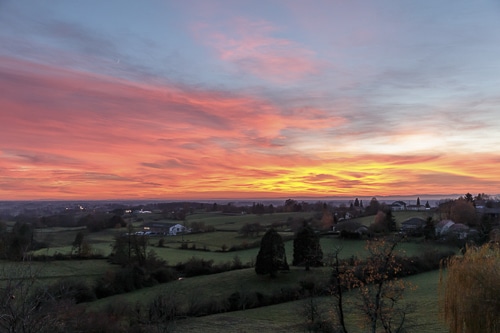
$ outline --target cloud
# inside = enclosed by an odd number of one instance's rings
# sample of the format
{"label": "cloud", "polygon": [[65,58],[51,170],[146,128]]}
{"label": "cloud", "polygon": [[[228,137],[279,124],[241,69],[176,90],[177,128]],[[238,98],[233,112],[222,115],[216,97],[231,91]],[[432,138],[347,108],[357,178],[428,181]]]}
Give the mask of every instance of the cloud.
{"label": "cloud", "polygon": [[293,41],[282,37],[273,36],[279,34],[279,29],[265,21],[253,21],[240,17],[215,27],[209,27],[203,24],[197,24],[195,29],[199,39],[202,40],[216,51],[221,60],[231,63],[240,71],[245,74],[250,74],[259,78],[273,82],[282,83],[298,80],[319,73],[321,68],[321,63],[316,57],[316,53]]}
{"label": "cloud", "polygon": [[[41,65],[5,57],[0,59],[0,88],[4,93],[0,103],[0,198],[92,198],[96,199],[126,197],[147,198],[185,198],[189,196],[236,196],[252,197],[258,194],[269,196],[332,195],[348,195],[356,191],[356,195],[426,193],[442,193],[444,186],[450,192],[494,192],[500,184],[496,173],[500,155],[489,152],[474,155],[478,160],[465,153],[424,150],[398,150],[396,154],[378,144],[387,140],[406,142],[402,138],[424,132],[380,132],[384,140],[369,137],[371,128],[354,129],[352,120],[318,107],[290,107],[253,95],[237,94],[222,90],[204,90],[197,87],[157,84],[141,84],[112,77]],[[349,134],[348,127],[359,134]],[[421,136],[423,142],[431,136]],[[369,139],[375,142],[367,148]]]}

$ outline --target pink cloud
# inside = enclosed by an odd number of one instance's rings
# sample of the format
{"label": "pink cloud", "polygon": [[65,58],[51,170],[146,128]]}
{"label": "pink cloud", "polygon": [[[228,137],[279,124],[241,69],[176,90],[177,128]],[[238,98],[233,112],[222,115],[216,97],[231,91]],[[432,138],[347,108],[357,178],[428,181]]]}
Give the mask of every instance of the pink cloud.
{"label": "pink cloud", "polygon": [[66,70],[0,57],[0,89],[3,93],[0,104],[0,199],[62,198],[193,198],[221,196],[239,196],[342,195],[346,194],[369,195],[457,192],[492,192],[500,186],[497,167],[500,156],[492,154],[477,155],[478,163],[468,156],[422,153],[409,156],[398,156],[387,154],[368,154],[362,150],[347,151],[332,141],[321,141],[321,145],[330,149],[295,149],[291,141],[304,141],[318,133],[347,123],[345,119],[331,116],[329,112],[319,109],[285,109],[266,100],[247,95],[163,85],[138,84],[105,76]]}
{"label": "pink cloud", "polygon": [[252,21],[242,18],[231,20],[226,26],[220,27],[220,31],[212,31],[202,24],[197,27],[197,33],[203,41],[216,50],[220,58],[235,65],[240,71],[253,75],[262,79],[280,83],[298,80],[310,75],[317,74],[320,68],[320,62],[315,58],[316,53],[301,45],[288,39],[272,36],[279,30],[266,21]]}
{"label": "pink cloud", "polygon": [[[0,126],[0,168],[5,171],[1,178],[5,189],[18,183],[18,188],[31,188],[36,195],[64,191],[68,195],[81,195],[87,191],[106,197],[110,192],[98,189],[107,186],[126,196],[130,188],[149,187],[154,193],[160,186],[159,196],[167,187],[172,194],[187,189],[201,173],[222,179],[231,172],[242,177],[246,171],[263,162],[271,156],[268,150],[276,147],[273,141],[286,127],[317,128],[339,121],[319,109],[309,114],[298,112],[285,112],[270,102],[249,96],[229,94],[221,91],[206,91],[183,89],[173,86],[155,86],[138,84],[100,75],[91,74],[40,65],[2,57],[0,61],[0,88],[5,94],[0,103],[2,122]],[[175,172],[176,177],[166,177],[162,174],[166,171]],[[246,160],[245,166],[234,167]],[[0,189],[0,197],[8,195]]]}

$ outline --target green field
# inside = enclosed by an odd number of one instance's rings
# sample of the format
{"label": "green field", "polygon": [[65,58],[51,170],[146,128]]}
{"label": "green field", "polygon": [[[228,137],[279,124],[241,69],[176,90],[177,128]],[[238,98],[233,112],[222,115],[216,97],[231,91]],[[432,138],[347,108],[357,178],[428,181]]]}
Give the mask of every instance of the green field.
{"label": "green field", "polygon": [[[268,277],[257,276],[252,269],[247,269],[205,276],[195,277],[133,292],[123,295],[118,295],[91,303],[91,311],[99,311],[105,309],[112,304],[146,304],[158,295],[165,294],[180,300],[185,308],[189,302],[211,299],[224,299],[234,292],[245,293],[249,294],[254,291],[265,293],[272,293],[288,286],[297,286],[300,280],[312,276],[319,280],[328,278],[330,270],[326,268],[315,269],[311,272],[306,272],[302,269],[292,268],[290,272],[280,274],[278,278],[273,280]],[[303,304],[304,300],[291,302],[258,308],[179,320],[176,322],[177,332],[262,332],[275,331],[304,332]],[[418,326],[412,331],[445,333],[447,330],[439,318],[438,299],[437,294],[438,290],[439,272],[435,271],[406,278],[417,289],[406,292],[405,301],[414,305],[414,313],[409,315],[409,320]],[[327,316],[332,306],[332,297],[322,297],[317,300],[323,310],[323,315]],[[356,317],[350,316],[347,319],[352,332],[362,333],[363,331],[356,323]]]}
{"label": "green field", "polygon": [[[304,332],[302,313],[304,306],[302,301],[287,303],[260,308],[188,319],[184,321],[177,321],[176,326],[177,332],[266,332],[272,331],[279,332]],[[418,325],[412,332],[446,333],[447,329],[439,317],[438,300],[437,296],[439,273],[437,271],[406,278],[417,286],[417,290],[407,293],[406,301],[414,304],[415,312],[408,317]],[[350,332],[360,333],[365,332],[355,322],[356,318],[348,317]],[[325,316],[331,308],[331,297],[322,297],[321,303]]]}
{"label": "green field", "polygon": [[[433,211],[427,211],[423,210],[421,211],[396,211],[392,212],[394,218],[396,222],[397,227],[400,227],[402,222],[414,217],[418,217],[425,220],[429,217],[433,217]],[[366,216],[352,219],[349,221],[355,221],[359,223],[368,227],[374,222],[376,216]]]}
{"label": "green field", "polygon": [[35,261],[21,263],[15,262],[0,262],[1,267],[0,272],[0,282],[25,277],[32,273],[42,284],[49,284],[54,283],[62,279],[76,279],[85,281],[90,285],[95,284],[96,279],[102,276],[107,270],[116,269],[116,266],[112,266],[105,260],[64,260],[60,261],[40,262]]}
{"label": "green field", "polygon": [[[148,250],[154,250],[157,256],[172,265],[185,262],[194,257],[212,261],[216,264],[232,262],[236,256],[245,264],[254,264],[259,249],[258,244],[263,234],[251,237],[244,237],[237,232],[247,223],[259,223],[263,226],[269,226],[273,223],[312,217],[312,213],[286,213],[259,215],[226,215],[219,213],[190,214],[185,223],[201,222],[217,231],[164,237],[164,247],[158,247],[160,236],[150,236]],[[329,267],[316,268],[306,273],[303,268],[291,267],[290,272],[280,273],[277,279],[256,275],[253,268],[189,278],[102,299],[85,305],[89,311],[100,311],[116,304],[146,305],[159,295],[168,295],[176,299],[184,309],[196,302],[211,300],[227,300],[231,294],[238,292],[242,295],[253,295],[257,292],[272,295],[287,287],[296,288],[301,280],[312,277],[318,281],[327,281],[331,272]],[[296,301],[267,307],[180,320],[176,322],[178,332],[243,332],[276,331],[303,332],[303,301]],[[415,332],[445,332],[444,327],[438,319],[437,290],[438,272],[431,272],[407,278],[418,290],[406,294],[407,301],[416,303],[416,312],[409,317],[423,326]],[[107,271],[119,268],[104,260],[68,260],[44,262],[31,262],[32,268],[36,270],[40,280],[49,283],[65,278],[83,279],[92,285]],[[50,247],[36,251],[35,255],[69,254],[76,235],[82,228],[48,228],[36,231],[36,239],[48,243]],[[340,250],[340,258],[367,257],[366,240],[343,240],[333,235],[324,235],[320,241],[326,263],[329,255]],[[94,252],[106,256],[111,253],[115,237],[127,232],[127,228],[117,228],[86,234],[85,239],[90,243]],[[446,250],[450,248],[429,243],[417,239],[399,244],[398,251],[409,256],[418,255],[437,248]],[[415,216],[426,218],[428,212],[394,212],[398,223]],[[20,270],[18,264],[2,263],[3,274],[0,280],[10,278],[9,274]],[[323,297],[317,299],[326,314],[331,307],[331,297]],[[293,262],[293,240],[287,240],[285,246],[288,262]],[[367,226],[373,222],[374,216],[356,219]],[[281,235],[290,239],[294,235],[290,230],[278,229]],[[141,230],[141,223],[134,223],[134,231]],[[357,317],[351,315],[348,319],[352,326]],[[221,251],[233,247],[238,247],[239,251]],[[181,249],[182,243],[187,244],[188,249]],[[157,221],[159,216],[147,218]]]}
{"label": "green field", "polygon": [[[313,213],[295,212],[297,213],[281,213],[258,215],[251,214],[239,215],[228,215],[220,213],[205,213],[188,215],[186,222],[182,222],[189,226],[192,222],[202,222],[207,226],[213,227],[218,231],[207,233],[202,233],[173,236],[165,236],[165,245],[169,250],[157,248],[160,237],[150,237],[150,244],[160,256],[171,263],[175,263],[193,255],[205,258],[210,258],[216,261],[228,261],[236,254],[228,254],[216,253],[208,254],[201,251],[192,251],[188,254],[175,251],[180,247],[182,242],[186,242],[189,248],[194,247],[198,250],[206,249],[212,252],[221,251],[222,247],[230,248],[234,246],[243,248],[259,241],[263,233],[255,237],[244,237],[237,232],[247,223],[259,223],[263,226],[268,226],[276,222],[285,222],[290,219],[312,218]],[[50,244],[49,248],[38,251],[34,254],[43,254],[52,255],[56,253],[69,254],[71,250],[71,245],[81,228],[47,228],[38,230],[35,235],[36,239]],[[86,239],[92,246],[94,252],[106,256],[111,253],[115,237],[128,231],[125,227],[117,229],[108,229],[98,232],[86,234]],[[400,223],[411,217],[419,217],[426,218],[430,213],[425,211],[415,212],[394,212],[394,216],[397,222]],[[254,249],[238,251],[238,255],[245,263],[257,255]],[[331,253],[339,245],[334,242],[330,242],[324,239],[322,243],[324,253]],[[351,220],[367,225],[373,224],[374,216],[369,216]],[[351,251],[348,243],[343,243],[344,251],[349,252],[353,255],[360,255]],[[292,232],[285,230],[278,230],[284,236],[293,236]],[[148,220],[158,220],[160,216],[149,216],[145,214]],[[141,223],[134,223],[134,230],[139,232]],[[161,219],[157,222],[176,222]]]}
{"label": "green field", "polygon": [[212,226],[219,230],[236,231],[240,230],[243,225],[247,223],[259,223],[264,226],[269,226],[273,223],[280,222],[285,222],[290,218],[296,219],[305,218],[309,218],[313,216],[313,213],[309,212],[294,212],[292,213],[280,213],[257,215],[253,214],[235,215],[229,215],[218,213],[209,213],[189,215],[187,218],[187,224],[194,222],[203,222],[208,226]]}

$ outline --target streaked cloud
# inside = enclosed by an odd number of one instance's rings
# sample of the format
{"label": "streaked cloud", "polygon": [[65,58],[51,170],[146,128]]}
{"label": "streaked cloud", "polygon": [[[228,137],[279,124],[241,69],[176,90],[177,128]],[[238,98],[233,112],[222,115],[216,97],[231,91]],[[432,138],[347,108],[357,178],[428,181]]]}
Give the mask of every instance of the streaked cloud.
{"label": "streaked cloud", "polygon": [[265,80],[281,83],[298,80],[308,76],[319,74],[321,67],[320,62],[315,56],[315,52],[291,40],[276,36],[280,29],[265,21],[252,21],[239,17],[214,27],[203,24],[196,25],[196,34],[210,47],[214,48],[221,60],[232,63],[243,75],[250,74]]}
{"label": "streaked cloud", "polygon": [[497,194],[500,183],[497,167],[500,160],[500,119],[498,115],[500,66],[494,55],[500,51],[500,35],[494,33],[500,26],[490,5],[483,4],[473,11],[465,1],[453,6],[438,4],[429,9],[425,5],[385,1],[380,4],[368,2],[319,2],[314,7],[301,2],[272,2],[273,10],[253,4],[206,1],[189,3],[142,4],[148,18],[137,16],[137,5],[119,2],[124,14],[114,17],[104,15],[118,3],[99,3],[95,9],[80,5],[75,16],[74,4],[63,2],[42,6],[12,2],[4,3],[0,18],[0,109],[0,199],[73,198],[179,198],[400,195],[481,192]]}

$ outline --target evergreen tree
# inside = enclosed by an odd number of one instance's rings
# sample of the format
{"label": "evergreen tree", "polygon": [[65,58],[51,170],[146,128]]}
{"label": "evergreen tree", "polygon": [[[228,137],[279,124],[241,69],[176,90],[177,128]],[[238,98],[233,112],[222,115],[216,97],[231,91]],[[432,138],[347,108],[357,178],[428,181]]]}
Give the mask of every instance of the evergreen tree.
{"label": "evergreen tree", "polygon": [[386,214],[386,221],[388,228],[389,231],[395,231],[397,230],[395,217],[393,216],[392,211],[391,209],[388,209],[385,214]]}
{"label": "evergreen tree", "polygon": [[365,211],[365,215],[367,216],[372,215],[376,215],[380,209],[380,204],[378,200],[374,197],[373,197],[370,202],[368,207],[366,207]]}
{"label": "evergreen tree", "polygon": [[435,225],[433,220],[432,217],[428,217],[426,221],[426,224],[423,231],[424,233],[425,239],[435,239]]}
{"label": "evergreen tree", "polygon": [[420,199],[421,198],[417,197],[417,201],[416,204],[417,206],[421,206]]}
{"label": "evergreen tree", "polygon": [[304,225],[300,228],[295,237],[293,245],[294,249],[293,258],[293,266],[305,265],[305,269],[309,270],[311,266],[315,267],[323,265],[322,264],[323,253],[320,244],[319,237],[310,226],[304,221]]}
{"label": "evergreen tree", "polygon": [[256,259],[255,270],[257,274],[262,275],[269,274],[272,278],[276,277],[277,270],[290,270],[287,262],[284,244],[281,236],[271,227],[262,238],[259,252]]}
{"label": "evergreen tree", "polygon": [[77,256],[80,256],[82,251],[82,246],[84,241],[85,235],[82,231],[80,231],[76,234],[74,242],[72,244],[72,252],[76,252]]}

